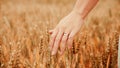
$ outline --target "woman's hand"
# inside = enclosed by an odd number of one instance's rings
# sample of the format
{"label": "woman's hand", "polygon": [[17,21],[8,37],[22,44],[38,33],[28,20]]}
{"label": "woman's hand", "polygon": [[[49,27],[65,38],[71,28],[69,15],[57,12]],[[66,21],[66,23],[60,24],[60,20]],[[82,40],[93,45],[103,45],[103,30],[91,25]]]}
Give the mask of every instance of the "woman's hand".
{"label": "woman's hand", "polygon": [[64,52],[67,46],[69,49],[73,46],[72,45],[74,37],[79,31],[84,21],[81,15],[80,16],[77,12],[73,11],[72,12],[62,19],[59,23],[53,30],[49,31],[49,32],[51,35],[49,44],[51,52],[52,52],[52,55],[54,55],[58,52],[59,46],[60,48],[60,54],[62,55]]}
{"label": "woman's hand", "polygon": [[99,1],[97,0],[77,0],[77,1],[73,10],[71,13],[61,20],[59,24],[51,31],[50,32],[51,35],[49,44],[50,46],[51,52],[52,50],[52,55],[55,55],[57,52],[60,46],[60,54],[62,55],[64,52],[67,46],[69,49],[73,46],[72,45],[74,36],[78,33],[84,21],[84,19],[88,14],[94,7],[97,3]]}

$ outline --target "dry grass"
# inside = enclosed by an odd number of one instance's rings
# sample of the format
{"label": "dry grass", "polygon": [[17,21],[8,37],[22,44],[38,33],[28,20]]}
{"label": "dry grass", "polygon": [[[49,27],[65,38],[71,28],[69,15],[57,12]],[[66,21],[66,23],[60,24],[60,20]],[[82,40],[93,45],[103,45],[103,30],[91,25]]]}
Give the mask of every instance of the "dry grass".
{"label": "dry grass", "polygon": [[101,1],[98,5],[88,17],[86,20],[86,23],[80,32],[76,37],[74,41],[72,50],[70,50],[66,51],[64,55],[62,57],[58,55],[54,56],[51,56],[48,47],[49,38],[49,34],[47,32],[48,30],[53,28],[60,20],[63,16],[67,15],[71,10],[74,2],[71,0],[68,3],[68,0],[50,0],[52,1],[46,0],[42,0],[28,1],[22,2],[18,0],[19,1],[10,1],[4,0],[2,1],[0,0],[0,68],[119,68],[117,67],[118,51],[118,40],[120,32],[120,5],[119,0],[109,0]]}

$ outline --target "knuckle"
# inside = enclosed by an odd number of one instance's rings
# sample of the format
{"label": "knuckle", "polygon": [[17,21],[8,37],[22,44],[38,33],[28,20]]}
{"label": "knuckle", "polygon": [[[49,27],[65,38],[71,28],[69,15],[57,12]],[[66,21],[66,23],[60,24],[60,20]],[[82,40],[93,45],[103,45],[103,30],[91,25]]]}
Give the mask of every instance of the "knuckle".
{"label": "knuckle", "polygon": [[57,49],[58,45],[54,45],[54,49]]}
{"label": "knuckle", "polygon": [[60,38],[56,38],[56,42],[59,42],[60,40]]}
{"label": "knuckle", "polygon": [[61,30],[65,30],[66,27],[65,26],[61,26],[60,30],[61,28]]}
{"label": "knuckle", "polygon": [[66,41],[66,39],[62,39],[62,43],[65,43]]}
{"label": "knuckle", "polygon": [[73,40],[74,37],[73,36],[69,36],[68,38],[69,40]]}

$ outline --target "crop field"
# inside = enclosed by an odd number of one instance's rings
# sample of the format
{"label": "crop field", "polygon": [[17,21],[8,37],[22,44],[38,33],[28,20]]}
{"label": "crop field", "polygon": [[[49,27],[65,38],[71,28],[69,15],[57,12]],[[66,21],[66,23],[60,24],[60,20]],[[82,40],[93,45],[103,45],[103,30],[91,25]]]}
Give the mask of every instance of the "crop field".
{"label": "crop field", "polygon": [[120,0],[100,0],[98,4],[96,6],[87,17],[84,24],[79,33],[75,36],[72,48],[71,50],[66,50],[63,56],[61,56],[58,54],[54,56],[52,56],[49,50],[49,45],[48,45],[50,38],[49,40],[50,35],[48,32],[49,30],[54,28],[64,16],[65,16],[71,11],[74,6],[76,0],[0,0],[0,68],[118,68],[118,47],[120,31]]}

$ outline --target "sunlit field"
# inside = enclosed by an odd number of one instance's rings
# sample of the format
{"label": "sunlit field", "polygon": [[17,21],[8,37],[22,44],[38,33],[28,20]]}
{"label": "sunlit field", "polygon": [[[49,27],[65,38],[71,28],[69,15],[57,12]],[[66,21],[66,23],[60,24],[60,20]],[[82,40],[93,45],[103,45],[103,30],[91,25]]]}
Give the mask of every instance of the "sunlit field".
{"label": "sunlit field", "polygon": [[49,40],[50,34],[47,34],[49,30],[54,28],[64,16],[65,16],[71,11],[74,6],[76,0],[0,0],[0,68],[118,68],[118,43],[120,32],[120,0],[100,0],[96,7],[95,7],[87,17],[85,21],[83,26],[80,31],[75,37],[73,44],[73,46],[71,50],[66,50],[66,51],[62,57],[58,54],[52,57],[48,47]]}

